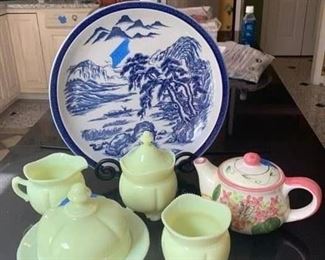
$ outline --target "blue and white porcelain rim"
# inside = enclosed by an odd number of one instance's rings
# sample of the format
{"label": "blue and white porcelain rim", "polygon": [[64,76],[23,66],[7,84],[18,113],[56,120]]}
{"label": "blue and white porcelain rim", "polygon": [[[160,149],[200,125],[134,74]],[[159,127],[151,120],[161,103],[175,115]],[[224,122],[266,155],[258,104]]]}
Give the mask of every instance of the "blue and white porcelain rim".
{"label": "blue and white porcelain rim", "polygon": [[222,101],[219,115],[214,127],[207,139],[195,153],[198,156],[202,155],[213,143],[221,129],[226,116],[229,98],[229,84],[226,70],[222,56],[216,44],[212,38],[195,20],[174,8],[166,5],[147,2],[125,2],[123,3],[115,4],[98,10],[92,14],[76,26],[70,33],[62,44],[55,58],[51,71],[49,84],[50,108],[55,125],[61,137],[70,150],[75,154],[82,156],[87,160],[90,166],[96,167],[97,162],[86,155],[70,137],[61,119],[59,109],[57,95],[57,81],[61,65],[67,51],[76,37],[91,24],[102,17],[121,10],[142,8],[143,9],[150,9],[165,12],[178,18],[190,25],[202,36],[209,46],[214,54],[220,69],[222,81]]}

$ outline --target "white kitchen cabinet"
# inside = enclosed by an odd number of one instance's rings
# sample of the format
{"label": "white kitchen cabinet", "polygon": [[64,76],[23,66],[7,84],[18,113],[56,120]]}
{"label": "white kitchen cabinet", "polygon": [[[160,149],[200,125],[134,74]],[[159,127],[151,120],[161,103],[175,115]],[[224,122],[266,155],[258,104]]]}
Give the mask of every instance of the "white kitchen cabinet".
{"label": "white kitchen cabinet", "polygon": [[52,10],[42,10],[37,13],[41,38],[45,66],[47,78],[49,78],[52,65],[54,59],[61,45],[65,39],[72,29],[74,27],[83,19],[84,19],[92,9],[74,10],[50,9]]}
{"label": "white kitchen cabinet", "polygon": [[44,62],[37,18],[36,12],[35,14],[7,14],[8,18],[12,43],[14,51],[14,55],[17,69],[21,93],[43,93],[47,92],[47,83]]}
{"label": "white kitchen cabinet", "polygon": [[16,69],[13,51],[10,35],[9,27],[6,15],[2,15],[0,18],[0,113],[11,103],[16,99],[19,93],[19,86],[18,77]]}
{"label": "white kitchen cabinet", "polygon": [[69,31],[63,30],[53,30],[49,32],[44,32],[43,39],[43,50],[44,60],[46,73],[48,80],[50,77],[51,67],[57,52],[62,43],[66,37],[68,35]]}

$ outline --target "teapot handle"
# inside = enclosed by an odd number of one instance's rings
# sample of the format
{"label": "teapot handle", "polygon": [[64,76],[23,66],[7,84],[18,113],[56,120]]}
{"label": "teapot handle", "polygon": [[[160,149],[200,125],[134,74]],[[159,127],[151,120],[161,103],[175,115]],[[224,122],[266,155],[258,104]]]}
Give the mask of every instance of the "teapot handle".
{"label": "teapot handle", "polygon": [[[95,168],[95,173],[97,177],[98,178],[105,181],[109,181],[115,178],[116,176],[121,174],[122,170],[120,164],[117,160],[108,158],[110,159],[104,159],[98,162]],[[104,164],[109,164],[105,166]]]}
{"label": "teapot handle", "polygon": [[190,152],[183,152],[179,154],[176,157],[175,167],[178,171],[186,173],[190,173],[196,170],[192,162],[198,157],[194,154]]}
{"label": "teapot handle", "polygon": [[282,192],[286,197],[290,191],[296,189],[303,189],[309,192],[313,197],[311,202],[307,205],[301,208],[297,209],[291,209],[287,218],[285,222],[291,222],[301,220],[307,218],[316,213],[320,206],[322,201],[322,192],[320,186],[314,181],[308,178],[304,177],[286,177]]}

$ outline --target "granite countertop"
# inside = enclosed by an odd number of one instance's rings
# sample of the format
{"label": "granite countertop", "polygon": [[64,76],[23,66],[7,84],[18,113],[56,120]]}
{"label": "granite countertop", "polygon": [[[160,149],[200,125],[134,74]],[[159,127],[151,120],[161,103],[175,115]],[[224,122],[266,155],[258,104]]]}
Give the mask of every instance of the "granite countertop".
{"label": "granite countertop", "polygon": [[[0,13],[2,9],[33,9],[54,8],[95,8],[99,6],[95,2],[95,0],[91,1],[83,0],[45,0],[44,3],[39,3],[39,1],[37,0],[20,0],[16,1],[0,1]],[[3,6],[6,8],[1,8]]]}

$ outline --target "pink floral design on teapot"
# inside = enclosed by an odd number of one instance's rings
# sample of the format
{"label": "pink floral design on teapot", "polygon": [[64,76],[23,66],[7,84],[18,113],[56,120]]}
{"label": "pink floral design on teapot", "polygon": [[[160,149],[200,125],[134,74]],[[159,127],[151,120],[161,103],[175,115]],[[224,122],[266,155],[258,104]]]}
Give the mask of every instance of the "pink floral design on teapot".
{"label": "pink floral design on teapot", "polygon": [[287,213],[286,206],[286,202],[280,199],[278,195],[268,197],[249,195],[243,196],[243,194],[235,191],[228,191],[223,190],[219,200],[221,203],[225,204],[230,208],[233,213],[232,216],[233,220],[232,225],[232,229],[240,232],[245,230],[247,232],[251,231],[254,234],[260,233],[264,233],[265,229],[259,223],[266,223],[268,231],[269,232],[279,227],[283,223]]}

